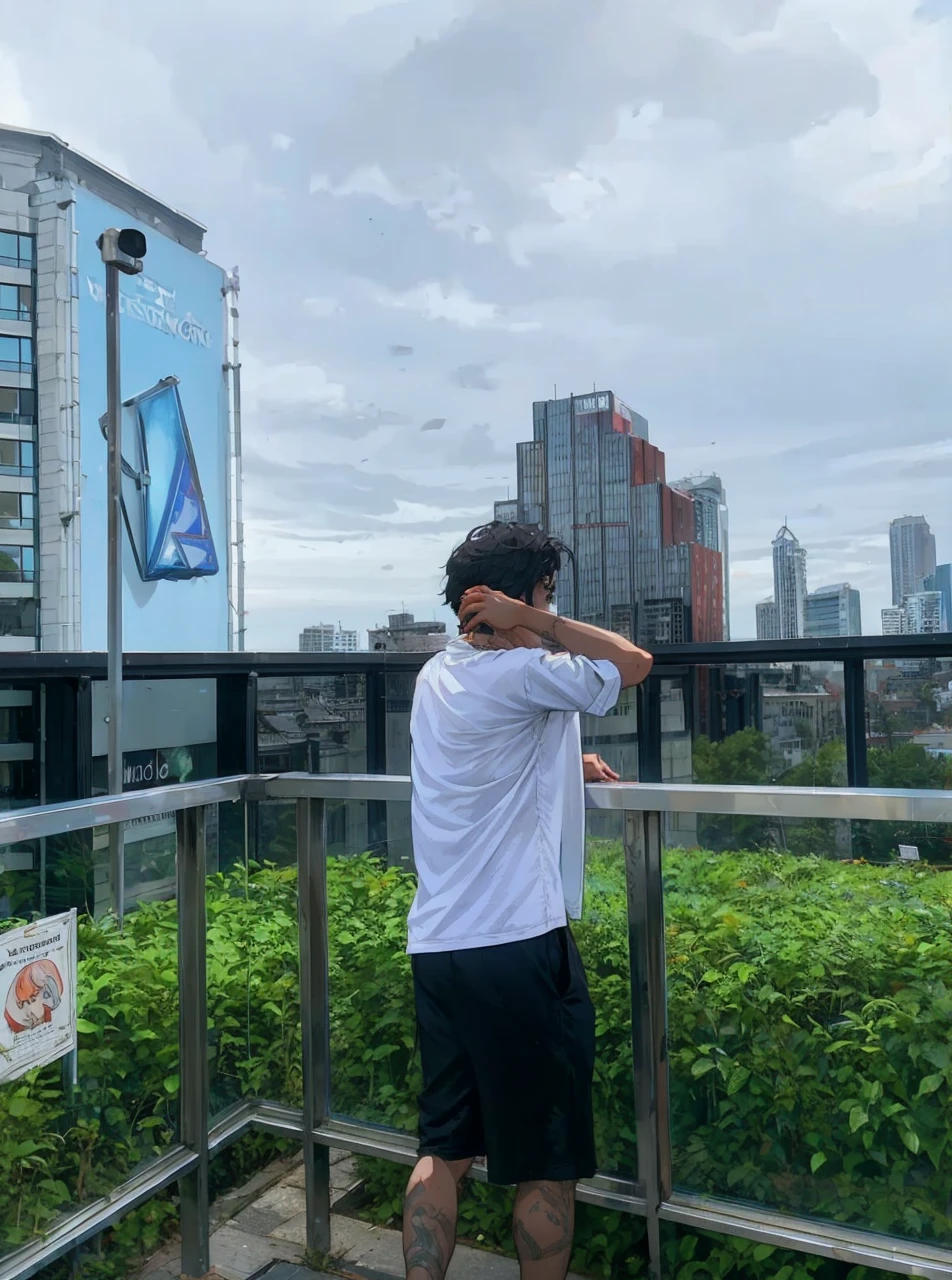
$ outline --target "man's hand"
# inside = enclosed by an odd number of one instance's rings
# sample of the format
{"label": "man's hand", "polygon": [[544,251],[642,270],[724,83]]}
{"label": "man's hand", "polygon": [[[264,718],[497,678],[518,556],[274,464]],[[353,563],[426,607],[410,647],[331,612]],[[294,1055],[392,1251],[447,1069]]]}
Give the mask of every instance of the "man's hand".
{"label": "man's hand", "polygon": [[459,613],[463,634],[471,634],[479,625],[488,625],[496,632],[510,632],[520,629],[528,610],[528,606],[503,594],[485,587],[474,587],[465,592],[460,605]]}
{"label": "man's hand", "polygon": [[598,754],[584,754],[583,759],[583,774],[585,783],[606,783],[620,781],[620,776],[607,765]]}

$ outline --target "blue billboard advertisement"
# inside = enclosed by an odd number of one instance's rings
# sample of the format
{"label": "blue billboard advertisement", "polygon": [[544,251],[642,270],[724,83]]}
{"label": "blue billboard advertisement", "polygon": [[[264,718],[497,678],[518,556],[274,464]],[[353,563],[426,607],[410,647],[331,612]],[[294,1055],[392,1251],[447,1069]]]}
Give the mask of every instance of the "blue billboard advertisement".
{"label": "blue billboard advertisement", "polygon": [[121,277],[121,360],[124,547],[124,649],[160,652],[226,650],[229,638],[227,485],[229,470],[228,398],[224,372],[225,342],[222,269],[79,187],[75,192],[79,305],[79,361],[82,491],[81,504],[82,646],[86,651],[106,648],[107,483],[105,321],[105,270],[96,241],[108,227],[136,227],[147,237],[148,249],[141,275]]}

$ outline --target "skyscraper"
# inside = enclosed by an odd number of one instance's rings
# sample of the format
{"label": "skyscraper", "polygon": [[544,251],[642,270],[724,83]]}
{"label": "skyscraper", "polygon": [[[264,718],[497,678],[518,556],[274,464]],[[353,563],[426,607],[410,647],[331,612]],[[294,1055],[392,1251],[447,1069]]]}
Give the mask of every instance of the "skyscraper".
{"label": "skyscraper", "polygon": [[889,530],[893,607],[901,607],[906,597],[922,592],[926,588],[927,580],[936,573],[936,549],[935,538],[924,516],[903,516],[892,521]]}
{"label": "skyscraper", "polygon": [[720,478],[716,473],[704,476],[688,477],[676,483],[675,488],[690,495],[694,501],[696,537],[700,544],[720,553],[722,558],[724,609],[724,622],[723,639],[730,639],[730,587],[729,522],[726,492]]}
{"label": "skyscraper", "polygon": [[806,592],[806,552],[785,523],[772,543],[774,583],[774,600],[777,606],[779,617],[780,639],[802,638]]}
{"label": "skyscraper", "polygon": [[694,498],[666,484],[664,454],[648,441],[648,423],[611,392],[594,393],[538,402],[533,405],[533,440],[517,445],[517,515],[520,520],[542,526],[566,543],[574,553],[577,572],[563,574],[559,587],[559,608],[565,614],[606,627],[649,644],[696,640],[721,640],[724,633],[723,552],[699,542]]}
{"label": "skyscraper", "polygon": [[805,601],[804,618],[804,636],[813,639],[862,634],[860,593],[847,583],[820,588],[807,594]]}
{"label": "skyscraper", "polygon": [[756,605],[756,636],[758,640],[777,640],[781,638],[779,612],[776,604],[772,598],[761,602]]}

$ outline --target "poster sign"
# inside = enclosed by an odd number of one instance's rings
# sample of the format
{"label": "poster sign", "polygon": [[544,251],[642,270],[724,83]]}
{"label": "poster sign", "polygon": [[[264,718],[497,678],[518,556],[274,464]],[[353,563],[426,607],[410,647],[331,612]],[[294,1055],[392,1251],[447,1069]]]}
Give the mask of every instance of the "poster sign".
{"label": "poster sign", "polygon": [[920,857],[918,846],[905,845],[899,844],[899,855],[901,860],[910,862],[919,861]]}
{"label": "poster sign", "polygon": [[53,1062],[76,1048],[76,914],[74,910],[67,914],[46,919],[0,935],[0,998],[3,1002],[3,1015],[0,1019],[0,1082],[16,1079],[32,1069]]}

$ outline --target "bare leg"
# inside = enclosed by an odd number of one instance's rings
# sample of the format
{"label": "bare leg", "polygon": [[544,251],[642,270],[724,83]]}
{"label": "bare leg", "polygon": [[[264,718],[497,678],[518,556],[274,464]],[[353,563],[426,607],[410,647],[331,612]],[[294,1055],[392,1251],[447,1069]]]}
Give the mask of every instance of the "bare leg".
{"label": "bare leg", "polygon": [[574,1233],[575,1205],[575,1183],[542,1181],[522,1184],[517,1188],[513,1226],[522,1280],[564,1280],[570,1263]]}
{"label": "bare leg", "polygon": [[459,1186],[472,1164],[471,1160],[450,1162],[434,1157],[422,1157],[409,1180],[404,1204],[403,1227],[403,1241],[407,1280],[444,1280],[456,1243]]}

